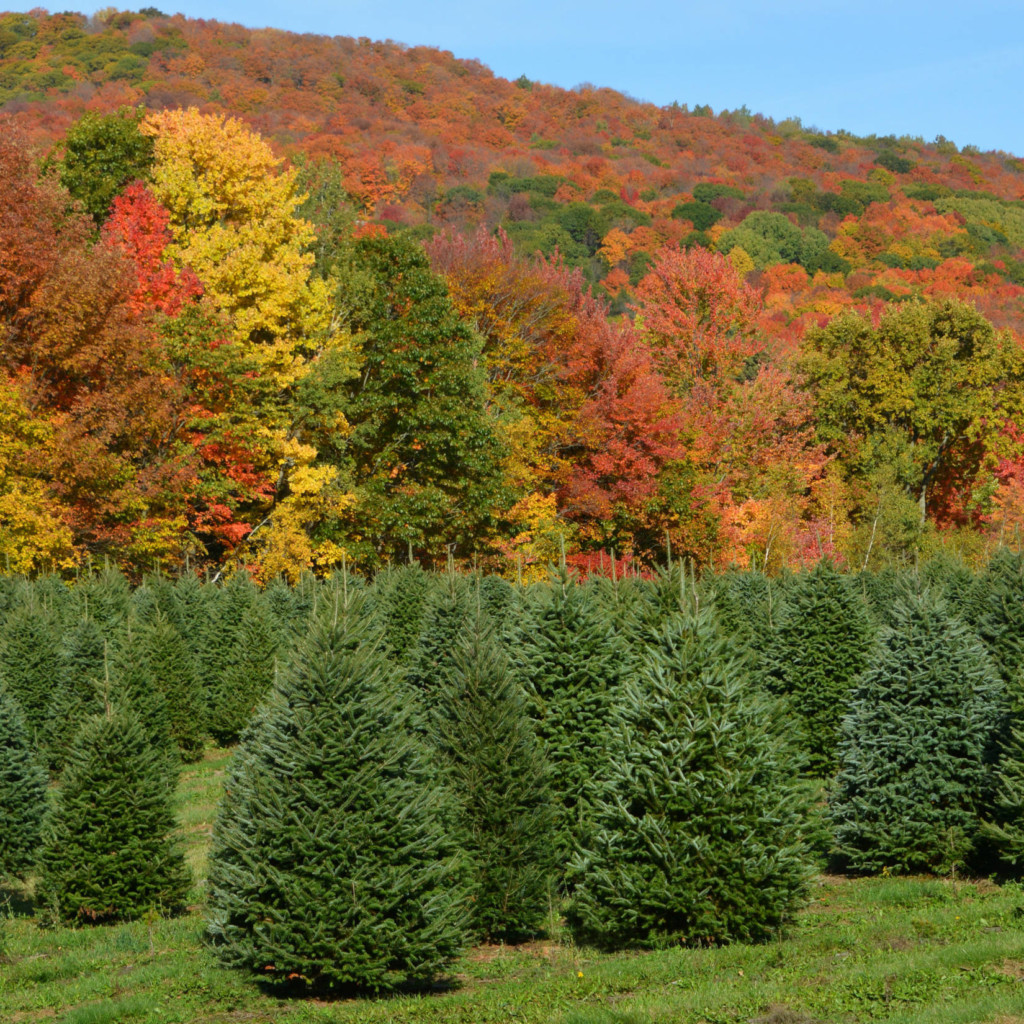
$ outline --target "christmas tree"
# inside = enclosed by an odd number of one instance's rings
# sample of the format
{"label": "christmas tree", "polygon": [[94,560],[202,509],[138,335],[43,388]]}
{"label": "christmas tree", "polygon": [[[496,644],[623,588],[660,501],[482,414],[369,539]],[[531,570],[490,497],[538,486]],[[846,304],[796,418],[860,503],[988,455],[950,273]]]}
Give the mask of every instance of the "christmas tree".
{"label": "christmas tree", "polygon": [[88,923],[134,919],[151,910],[170,914],[182,907],[190,881],[183,857],[173,837],[174,825],[165,761],[147,741],[137,717],[131,712],[107,708],[107,713],[86,720],[75,738],[64,769],[54,805],[45,825],[36,900],[44,915],[57,922]]}
{"label": "christmas tree", "polygon": [[906,599],[892,611],[893,626],[882,628],[879,644],[851,695],[849,712],[842,724],[839,747],[839,770],[830,808],[838,863],[851,871],[946,872],[967,862],[975,848],[992,783],[992,763],[1004,696],[995,668],[968,627],[949,615],[944,605],[927,593]]}
{"label": "christmas tree", "polygon": [[358,598],[320,616],[278,680],[273,695],[244,734],[215,827],[211,857],[209,940],[223,964],[258,972],[264,980],[336,991],[351,987],[378,991],[429,984],[450,964],[465,937],[468,895],[457,841],[448,828],[453,809],[432,758],[409,728],[410,710],[392,665],[382,656]]}
{"label": "christmas tree", "polygon": [[830,563],[822,561],[811,571],[794,579],[777,614],[777,625],[766,641],[763,676],[769,692],[787,697],[800,725],[801,745],[808,755],[809,771],[824,778],[835,770],[839,725],[846,707],[849,692],[866,663],[875,634],[862,601]]}
{"label": "christmas tree", "polygon": [[509,670],[507,659],[483,614],[478,614],[453,654],[440,694],[436,741],[445,758],[451,789],[457,798],[459,838],[471,858],[473,886],[472,920],[475,933],[488,941],[516,941],[537,935],[549,910],[553,861],[551,834],[556,814],[548,769],[528,715],[525,695]]}
{"label": "christmas tree", "polygon": [[567,918],[578,940],[609,948],[765,940],[778,932],[800,906],[812,868],[808,838],[812,828],[809,792],[798,778],[799,765],[780,708],[751,685],[748,666],[716,624],[712,609],[678,615],[648,640],[646,661],[640,676],[627,685],[613,763],[594,812],[598,827],[570,866],[570,881],[575,887]]}
{"label": "christmas tree", "polygon": [[12,694],[0,685],[0,880],[13,876],[22,876],[32,865],[36,857],[45,805],[48,777],[46,771],[36,760],[21,711]]}

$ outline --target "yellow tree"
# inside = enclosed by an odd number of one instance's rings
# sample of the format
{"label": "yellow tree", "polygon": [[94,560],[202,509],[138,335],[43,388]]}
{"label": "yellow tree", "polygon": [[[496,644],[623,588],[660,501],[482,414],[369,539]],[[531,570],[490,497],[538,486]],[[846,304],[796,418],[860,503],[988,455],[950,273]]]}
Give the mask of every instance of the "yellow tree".
{"label": "yellow tree", "polygon": [[32,416],[14,380],[0,374],[0,566],[10,572],[25,573],[46,569],[55,570],[72,567],[79,559],[73,545],[72,533],[63,516],[63,509],[50,491],[45,480],[32,468],[44,464],[54,441],[54,428],[47,420]]}
{"label": "yellow tree", "polygon": [[324,562],[326,556],[311,539],[317,524],[344,503],[338,472],[316,460],[321,443],[347,432],[336,385],[356,373],[357,357],[352,338],[332,321],[331,285],[313,273],[314,227],[296,212],[305,197],[296,190],[296,169],[285,167],[262,138],[237,119],[202,114],[194,109],[161,111],[147,117],[142,129],[154,139],[153,192],[169,212],[173,240],[166,253],[180,266],[190,266],[201,279],[207,299],[226,315],[233,337],[255,364],[269,394],[265,405],[252,411],[251,438],[267,454],[268,464],[259,468],[274,482],[269,507],[255,510],[253,531],[236,556],[260,573],[264,558],[273,563],[273,571],[298,572]]}

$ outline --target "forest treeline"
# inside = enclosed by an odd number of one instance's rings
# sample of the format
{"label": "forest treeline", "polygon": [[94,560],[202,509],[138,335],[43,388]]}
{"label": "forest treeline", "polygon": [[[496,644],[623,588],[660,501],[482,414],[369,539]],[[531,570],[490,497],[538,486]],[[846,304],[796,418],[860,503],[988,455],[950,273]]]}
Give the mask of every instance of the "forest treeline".
{"label": "forest treeline", "polygon": [[[175,834],[170,800],[182,763],[199,760],[210,741],[236,746],[213,833],[208,886],[202,889],[207,941],[223,964],[254,973],[283,992],[384,990],[428,986],[468,941],[515,942],[550,932],[561,915],[576,941],[608,950],[776,940],[807,897],[809,878],[824,866],[853,874],[979,874],[1014,880],[1024,864],[1024,737],[1021,684],[1024,559],[1003,549],[978,573],[945,555],[911,569],[841,574],[828,562],[780,578],[749,571],[698,576],[678,562],[654,575],[577,578],[564,567],[528,587],[481,574],[431,573],[414,564],[386,569],[371,583],[346,573],[259,588],[242,573],[222,585],[154,575],[135,588],[112,568],[76,579],[0,577],[0,796],[8,821],[0,842],[0,877],[30,880],[39,922],[89,924],[180,912],[191,883]],[[48,801],[48,772],[59,781]]]}
{"label": "forest treeline", "polygon": [[975,562],[1018,537],[1023,513],[1021,432],[1024,175],[1016,158],[916,140],[827,134],[739,111],[654,107],[590,85],[569,92],[523,79],[511,83],[439,50],[264,31],[163,15],[152,7],[138,13],[0,15],[0,172],[7,186],[0,198],[0,551],[12,571],[68,570],[108,556],[137,575],[156,567],[243,566],[261,580],[354,564],[370,572],[392,561],[463,559],[516,578],[541,578],[562,549],[585,572],[620,561],[651,568],[672,553],[705,567],[752,566],[772,572],[829,558],[858,569],[905,563],[947,545]]}

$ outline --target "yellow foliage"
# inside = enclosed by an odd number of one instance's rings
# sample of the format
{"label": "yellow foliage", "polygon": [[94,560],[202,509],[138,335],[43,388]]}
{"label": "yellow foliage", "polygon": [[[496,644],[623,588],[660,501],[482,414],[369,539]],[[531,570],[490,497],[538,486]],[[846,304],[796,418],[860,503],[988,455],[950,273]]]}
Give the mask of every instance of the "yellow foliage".
{"label": "yellow foliage", "polygon": [[509,561],[503,574],[509,578],[518,578],[524,583],[536,582],[547,578],[551,566],[557,565],[562,543],[570,545],[571,539],[567,534],[566,526],[559,520],[555,495],[531,493],[514,505],[507,516],[516,532],[510,541],[499,540],[496,545]]}
{"label": "yellow foliage", "polygon": [[755,264],[752,258],[742,246],[736,246],[728,253],[727,258],[739,276],[743,277],[748,273],[755,269]]}
{"label": "yellow foliage", "polygon": [[598,252],[605,260],[612,269],[626,259],[629,252],[630,239],[627,233],[618,228],[612,228],[606,235]]}
{"label": "yellow foliage", "polygon": [[72,568],[78,560],[71,532],[62,515],[62,510],[43,480],[31,470],[31,460],[39,461],[53,445],[53,428],[48,422],[33,417],[13,381],[0,376],[0,568],[17,573]]}
{"label": "yellow foliage", "polygon": [[142,129],[154,137],[155,159],[152,190],[169,212],[173,243],[167,251],[178,264],[191,266],[202,280],[207,295],[230,317],[237,339],[254,344],[261,366],[285,387],[302,375],[302,358],[327,334],[329,325],[329,292],[323,281],[309,281],[314,256],[305,250],[314,239],[313,225],[295,215],[303,196],[296,194],[296,169],[284,169],[266,142],[238,120],[189,110],[167,110],[148,116]]}

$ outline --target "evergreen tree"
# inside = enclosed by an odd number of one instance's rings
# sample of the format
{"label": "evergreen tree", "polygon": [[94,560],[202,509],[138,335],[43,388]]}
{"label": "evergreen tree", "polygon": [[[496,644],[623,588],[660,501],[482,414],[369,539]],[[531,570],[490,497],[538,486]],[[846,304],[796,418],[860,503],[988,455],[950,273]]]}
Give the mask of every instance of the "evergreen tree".
{"label": "evergreen tree", "polygon": [[[1012,865],[1019,866],[1018,870],[1024,869],[1024,725],[1011,730],[1000,760],[995,795],[989,818],[982,826],[983,833],[994,841],[1002,858]],[[1024,722],[1024,715],[1017,714],[1017,722]]]}
{"label": "evergreen tree", "polygon": [[224,675],[229,666],[238,641],[240,625],[247,611],[256,603],[258,594],[250,578],[244,573],[236,573],[221,587],[207,585],[202,588],[202,612],[195,649],[197,650],[196,665],[205,704],[215,706]]}
{"label": "evergreen tree", "polygon": [[142,624],[130,622],[109,654],[109,697],[117,705],[131,711],[137,716],[147,740],[165,759],[167,779],[177,778],[181,762],[173,724],[173,717],[167,696],[158,685],[154,675],[151,636],[155,622]]}
{"label": "evergreen tree", "polygon": [[320,616],[277,683],[273,695],[247,730],[231,769],[225,797],[216,823],[210,865],[209,940],[223,964],[258,972],[266,980],[288,984],[298,977],[312,989],[362,988],[380,991],[430,983],[453,959],[464,939],[467,895],[456,840],[447,827],[450,803],[429,754],[409,729],[409,710],[392,665],[381,655],[358,600]]}
{"label": "evergreen tree", "polygon": [[476,595],[465,580],[450,572],[436,582],[429,595],[423,615],[419,638],[409,654],[406,682],[417,697],[428,723],[433,716],[447,672],[452,666],[460,645],[465,638],[471,622],[472,608],[476,601]]}
{"label": "evergreen tree", "polygon": [[451,788],[459,804],[459,837],[471,860],[473,872],[472,920],[475,933],[490,941],[517,941],[538,934],[549,908],[553,863],[551,831],[556,816],[544,755],[528,715],[525,698],[486,619],[480,614],[457,648],[442,691],[436,729],[438,746],[445,756]]}
{"label": "evergreen tree", "polygon": [[47,722],[47,715],[61,671],[60,636],[54,616],[34,600],[30,600],[10,613],[0,629],[0,684],[6,687],[19,703],[30,738],[41,741]]}
{"label": "evergreen tree", "polygon": [[172,834],[175,826],[163,761],[147,741],[137,718],[131,712],[108,710],[106,714],[88,719],[79,730],[68,756],[55,803],[46,822],[40,857],[40,877],[36,892],[37,903],[54,922],[89,923],[134,919],[149,911],[173,912],[181,908],[191,879]]}
{"label": "evergreen tree", "polygon": [[105,635],[110,635],[124,624],[127,619],[131,603],[131,589],[125,577],[115,568],[107,566],[100,572],[85,579],[71,590],[70,613],[76,621],[87,619],[98,624]]}
{"label": "evergreen tree", "polygon": [[32,865],[36,857],[45,807],[48,778],[45,770],[36,760],[21,711],[12,694],[0,685],[0,881],[13,876],[22,876]]}
{"label": "evergreen tree", "polygon": [[404,664],[418,641],[427,601],[432,588],[432,577],[417,563],[384,570],[377,575],[374,586],[372,610],[384,633],[384,641],[388,650],[399,664]]}
{"label": "evergreen tree", "polygon": [[982,814],[991,795],[993,749],[1000,720],[1003,692],[993,666],[973,634],[928,593],[906,599],[892,612],[893,626],[881,629],[880,642],[852,694],[849,712],[842,724],[839,751],[840,766],[830,808],[839,863],[851,871],[946,872],[968,861],[977,842]]}
{"label": "evergreen tree", "polygon": [[777,615],[777,627],[768,639],[764,660],[764,679],[769,692],[787,697],[800,723],[801,745],[807,753],[810,772],[823,777],[834,772],[839,726],[846,708],[849,692],[868,659],[874,631],[860,597],[848,587],[847,580],[824,560],[811,571],[795,578]]}
{"label": "evergreen tree", "polygon": [[279,649],[280,635],[263,602],[257,600],[246,609],[238,626],[233,644],[221,674],[208,694],[208,727],[215,740],[222,745],[235,743],[260,702],[269,694],[274,680]]}
{"label": "evergreen tree", "polygon": [[980,576],[971,596],[968,614],[1009,691],[1010,699],[1016,708],[1024,711],[1024,691],[1022,677],[1024,670],[1024,557],[1004,549],[995,555],[984,573]]}
{"label": "evergreen tree", "polygon": [[101,626],[92,618],[84,618],[70,626],[63,636],[61,642],[59,672],[53,684],[43,742],[50,768],[59,772],[75,734],[85,719],[102,711],[104,690],[107,674],[107,638]]}
{"label": "evergreen tree", "polygon": [[529,709],[551,768],[553,788],[561,805],[553,839],[559,865],[564,866],[575,846],[588,832],[592,824],[592,810],[598,789],[607,776],[612,725],[628,651],[583,588],[576,585],[564,572],[548,586],[531,587],[521,624],[511,646],[514,668],[527,694]]}
{"label": "evergreen tree", "polygon": [[215,593],[216,587],[202,585],[194,573],[186,572],[175,581],[172,607],[167,616],[173,623],[186,643],[195,661],[201,684],[203,677],[199,669],[202,654],[201,645],[204,635],[204,630],[209,610],[206,597]]}
{"label": "evergreen tree", "polygon": [[574,860],[569,874],[575,889],[567,916],[578,939],[608,948],[765,940],[791,918],[802,899],[812,866],[808,841],[811,813],[809,790],[797,779],[799,766],[780,707],[751,686],[748,666],[717,626],[712,609],[677,616],[650,639],[642,673],[627,685],[615,758],[596,807],[597,830]]}

